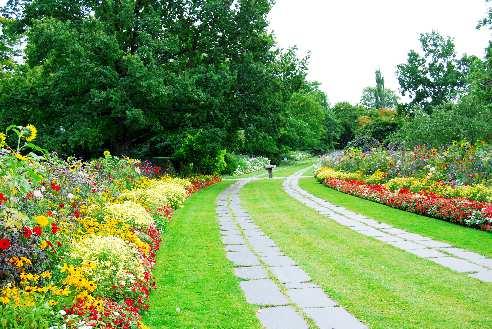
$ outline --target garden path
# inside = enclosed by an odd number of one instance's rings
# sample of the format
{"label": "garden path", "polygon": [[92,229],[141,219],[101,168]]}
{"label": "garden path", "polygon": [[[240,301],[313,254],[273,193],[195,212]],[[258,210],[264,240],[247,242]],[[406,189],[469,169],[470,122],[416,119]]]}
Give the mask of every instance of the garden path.
{"label": "garden path", "polygon": [[286,192],[292,197],[330,219],[361,234],[378,240],[441,265],[457,272],[465,273],[469,276],[485,282],[492,282],[492,259],[483,256],[477,253],[467,250],[455,247],[447,243],[440,242],[418,234],[410,233],[387,224],[379,222],[358,214],[347,209],[333,204],[315,196],[307,192],[299,187],[299,179],[311,167],[308,167],[298,172],[286,179],[283,185]]}
{"label": "garden path", "polygon": [[273,241],[261,231],[248,214],[240,205],[239,190],[253,179],[243,179],[238,181],[223,192],[217,200],[217,210],[223,243],[227,252],[228,259],[234,264],[236,276],[242,280],[240,284],[248,302],[259,307],[257,316],[265,328],[272,329],[336,328],[352,329],[367,328],[362,323],[326,295],[320,287],[311,281],[310,277],[289,257],[283,254]]}

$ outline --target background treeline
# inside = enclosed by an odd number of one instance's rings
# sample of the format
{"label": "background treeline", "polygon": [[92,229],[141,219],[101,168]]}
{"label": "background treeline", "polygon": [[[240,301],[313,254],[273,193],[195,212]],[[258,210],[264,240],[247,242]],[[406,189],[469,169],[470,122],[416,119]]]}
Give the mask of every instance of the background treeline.
{"label": "background treeline", "polygon": [[[406,104],[400,103],[397,94],[384,87],[384,79],[380,73],[376,73],[376,86],[364,89],[360,104],[339,103],[331,106],[317,84],[306,79],[308,58],[299,58],[294,49],[280,50],[269,30],[267,16],[273,4],[271,0],[121,0],[117,1],[71,0],[9,0],[0,13],[0,127],[31,123],[39,127],[42,145],[61,154],[88,158],[99,155],[105,149],[139,158],[159,156],[170,157],[181,170],[208,172],[234,171],[235,154],[263,155],[277,161],[291,150],[301,150],[318,153],[352,144],[390,143],[402,146],[411,146],[416,143],[441,144],[456,139],[491,140],[491,46],[484,59],[472,57],[457,58],[452,40],[435,33],[421,35],[423,52],[410,51],[407,63],[400,65],[398,71],[402,94],[411,100]],[[487,18],[481,25],[490,25]]]}

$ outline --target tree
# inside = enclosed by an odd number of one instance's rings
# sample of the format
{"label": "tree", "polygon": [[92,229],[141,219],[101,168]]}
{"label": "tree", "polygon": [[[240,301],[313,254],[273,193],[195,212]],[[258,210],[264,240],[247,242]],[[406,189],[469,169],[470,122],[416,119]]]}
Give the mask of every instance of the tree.
{"label": "tree", "polygon": [[380,70],[377,70],[375,74],[376,78],[376,87],[366,87],[363,91],[363,93],[361,97],[360,104],[370,109],[395,108],[398,103],[398,97],[394,91],[385,88],[384,83],[384,78]]}
{"label": "tree", "polygon": [[[210,171],[210,163],[225,149],[277,157],[289,146],[282,144],[286,112],[294,95],[303,91],[306,86],[306,59],[299,59],[294,50],[280,51],[268,29],[268,14],[272,5],[271,0],[215,0],[132,0],[110,1],[78,0],[9,0],[1,13],[11,21],[10,30],[20,38],[26,38],[25,63],[19,66],[12,75],[0,81],[0,126],[7,126],[14,122],[20,124],[29,122],[38,125],[45,145],[62,154],[92,157],[108,147],[114,154],[125,154],[138,157],[171,156],[197,170]],[[203,145],[207,155],[196,152],[196,146],[208,141],[211,145]],[[241,130],[245,139],[236,139]]]}
{"label": "tree", "polygon": [[294,93],[288,103],[284,118],[286,122],[282,137],[285,144],[296,150],[317,151],[324,150],[323,139],[325,137],[327,128],[325,124],[328,106],[325,94],[319,90],[318,85],[312,85],[307,85],[304,90]]}
{"label": "tree", "polygon": [[[339,139],[337,143],[336,147],[340,149],[344,148],[348,143],[354,139],[358,125],[358,118],[365,113],[366,109],[360,106],[354,106],[347,102],[341,102],[334,105],[330,110],[335,118],[338,127],[337,128],[339,135]],[[334,127],[327,127],[328,132],[329,131]]]}
{"label": "tree", "polygon": [[460,59],[457,57],[453,40],[449,37],[445,37],[436,32],[420,34],[420,41],[423,53],[421,54],[416,51],[412,50],[408,53],[407,63],[398,65],[397,68],[397,73],[402,95],[409,96],[411,100],[407,107],[420,106],[426,113],[431,113],[433,107],[437,106],[444,103],[456,100],[467,91],[467,76],[470,64],[473,58],[466,56]]}

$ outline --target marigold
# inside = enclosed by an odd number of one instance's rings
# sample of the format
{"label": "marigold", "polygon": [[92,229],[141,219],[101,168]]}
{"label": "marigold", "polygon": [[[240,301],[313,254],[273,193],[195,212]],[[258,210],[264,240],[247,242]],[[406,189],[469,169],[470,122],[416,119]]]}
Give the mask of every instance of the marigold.
{"label": "marigold", "polygon": [[42,227],[46,227],[49,223],[49,218],[43,215],[40,215],[35,217],[35,222]]}

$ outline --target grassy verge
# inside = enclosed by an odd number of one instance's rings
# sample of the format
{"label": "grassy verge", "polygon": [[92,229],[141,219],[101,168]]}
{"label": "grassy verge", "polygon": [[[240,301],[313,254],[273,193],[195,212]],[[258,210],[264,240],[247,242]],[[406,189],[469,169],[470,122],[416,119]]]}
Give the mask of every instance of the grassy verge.
{"label": "grassy verge", "polygon": [[247,304],[234,275],[232,266],[225,256],[225,252],[220,239],[219,229],[215,212],[215,200],[219,194],[229,183],[221,183],[194,195],[186,203],[184,208],[178,210],[164,237],[163,244],[158,255],[158,261],[154,271],[157,282],[157,289],[152,292],[150,310],[144,315],[144,323],[153,328],[261,328],[254,312],[255,308]]}
{"label": "grassy verge", "polygon": [[[274,177],[284,177],[289,176],[304,168],[308,167],[314,163],[316,159],[314,158],[312,159],[305,160],[301,161],[298,161],[290,165],[286,165],[277,167],[273,172],[274,173]],[[311,172],[307,172],[307,174],[311,174]]]}
{"label": "grassy verge", "polygon": [[333,298],[372,328],[492,328],[492,285],[475,280],[370,238],[365,238],[356,232],[330,221],[291,198],[282,190],[281,181],[257,181],[246,186],[241,193],[242,202],[255,221],[279,246],[283,251],[297,261],[300,266]]}
{"label": "grassy verge", "polygon": [[407,212],[367,200],[346,194],[329,188],[319,183],[315,179],[300,179],[300,185],[302,188],[316,196],[338,205],[342,206],[355,212],[413,233],[417,233],[438,240],[447,242],[455,246],[466,249],[475,251],[489,257],[492,257],[492,234],[474,229],[461,226],[436,219],[423,216]]}

